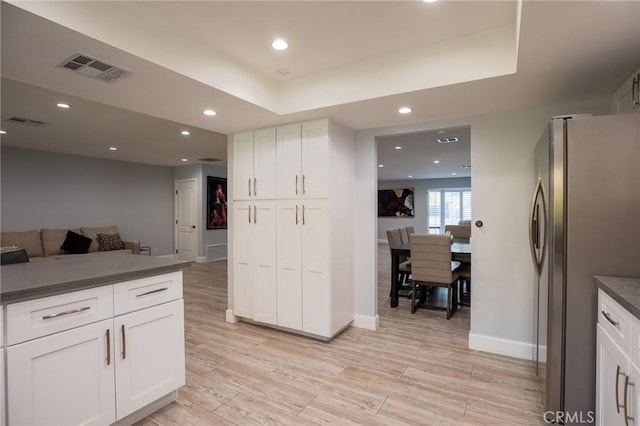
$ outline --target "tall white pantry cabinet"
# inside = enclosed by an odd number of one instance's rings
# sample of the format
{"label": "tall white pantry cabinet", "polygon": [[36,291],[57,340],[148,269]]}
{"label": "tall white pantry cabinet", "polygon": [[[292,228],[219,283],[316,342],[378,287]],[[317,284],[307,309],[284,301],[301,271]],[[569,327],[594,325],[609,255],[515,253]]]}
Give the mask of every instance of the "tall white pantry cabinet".
{"label": "tall white pantry cabinet", "polygon": [[354,309],[354,233],[355,207],[352,200],[355,187],[355,145],[353,133],[327,118],[234,134],[232,138],[231,176],[232,214],[230,219],[231,249],[229,285],[233,295],[233,316],[323,339],[330,339],[352,322]]}

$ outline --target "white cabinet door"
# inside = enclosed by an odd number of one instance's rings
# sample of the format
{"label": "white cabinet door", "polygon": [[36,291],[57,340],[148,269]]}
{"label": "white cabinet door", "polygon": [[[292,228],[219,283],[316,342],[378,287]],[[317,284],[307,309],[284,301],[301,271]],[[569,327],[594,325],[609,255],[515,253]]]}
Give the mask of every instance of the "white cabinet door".
{"label": "white cabinet door", "polygon": [[0,351],[0,425],[3,426],[5,425],[5,417],[6,413],[5,406],[5,390],[4,392],[5,386],[4,366],[5,362],[5,351],[3,347]]}
{"label": "white cabinet door", "polygon": [[233,203],[233,239],[233,270],[234,292],[234,314],[242,317],[253,318],[253,228],[252,224],[253,212],[253,203],[246,201],[239,201]]}
{"label": "white cabinet door", "polygon": [[330,234],[329,221],[328,200],[303,200],[302,252],[302,259],[303,331],[324,336],[330,336],[330,321],[331,315],[329,269]]}
{"label": "white cabinet door", "polygon": [[276,201],[255,201],[253,208],[253,236],[252,241],[253,253],[253,320],[269,324],[276,324]]}
{"label": "white cabinet door", "polygon": [[113,348],[114,340],[112,319],[98,322],[12,346],[7,349],[8,423],[12,425],[79,425],[83,424],[106,425],[115,422],[114,355]]}
{"label": "white cabinet door", "polygon": [[254,141],[253,162],[254,172],[252,192],[255,199],[274,199],[276,196],[276,128],[265,129],[254,131]]}
{"label": "white cabinet door", "polygon": [[302,234],[302,203],[298,200],[278,200],[277,206],[277,325],[297,330],[302,330],[302,274],[301,270],[302,262],[301,244]]}
{"label": "white cabinet door", "polygon": [[119,420],[185,384],[184,328],[183,299],[152,307],[114,318],[114,328],[116,333],[115,346],[116,369],[115,370],[117,416]]}
{"label": "white cabinet door", "polygon": [[324,119],[322,120],[316,120],[302,123],[302,140],[301,138],[302,151],[301,160],[303,185],[302,196],[305,198],[324,198],[328,197],[329,150],[329,133],[328,120]]}
{"label": "white cabinet door", "polygon": [[597,390],[596,399],[596,408],[597,424],[602,426],[615,425],[625,425],[623,405],[624,406],[625,379],[629,373],[628,368],[628,361],[623,353],[603,329],[599,323],[597,326],[597,363],[596,386]]}
{"label": "white cabinet door", "polygon": [[254,167],[253,163],[254,159],[254,141],[253,132],[246,132],[233,135],[233,200],[246,200],[252,198],[253,190]]}
{"label": "white cabinet door", "polygon": [[280,199],[286,199],[299,198],[302,192],[301,151],[301,123],[288,125],[277,127],[277,197]]}

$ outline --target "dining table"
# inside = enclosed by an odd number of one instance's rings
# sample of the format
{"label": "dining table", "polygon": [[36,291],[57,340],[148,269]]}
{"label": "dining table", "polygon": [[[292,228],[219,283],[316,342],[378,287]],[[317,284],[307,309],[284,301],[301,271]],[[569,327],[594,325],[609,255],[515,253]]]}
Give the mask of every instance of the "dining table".
{"label": "dining table", "polygon": [[[411,254],[410,246],[412,245],[408,242],[401,245],[390,247],[391,255],[391,307],[398,307],[398,293],[399,285],[398,280],[399,272],[398,270],[401,259],[409,258]],[[451,246],[452,257],[461,256],[471,256],[471,244],[470,240],[458,241],[454,241]]]}

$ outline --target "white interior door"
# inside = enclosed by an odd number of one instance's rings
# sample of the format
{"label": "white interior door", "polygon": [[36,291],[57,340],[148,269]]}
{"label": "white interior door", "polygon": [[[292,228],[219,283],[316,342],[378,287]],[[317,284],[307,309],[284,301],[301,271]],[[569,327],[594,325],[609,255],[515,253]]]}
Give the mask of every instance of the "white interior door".
{"label": "white interior door", "polygon": [[177,256],[179,260],[186,260],[195,261],[197,254],[197,202],[196,179],[176,180],[176,239],[175,243]]}

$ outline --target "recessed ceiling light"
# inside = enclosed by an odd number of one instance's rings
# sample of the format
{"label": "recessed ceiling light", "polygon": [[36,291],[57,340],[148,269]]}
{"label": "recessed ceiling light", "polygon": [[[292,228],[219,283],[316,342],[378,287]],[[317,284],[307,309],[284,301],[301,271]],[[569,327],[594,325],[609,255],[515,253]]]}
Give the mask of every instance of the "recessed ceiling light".
{"label": "recessed ceiling light", "polygon": [[288,47],[288,43],[284,40],[280,38],[278,38],[274,40],[272,44],[272,47],[277,50],[286,50]]}
{"label": "recessed ceiling light", "polygon": [[444,130],[440,130],[436,133],[441,134],[446,134],[446,131]]}
{"label": "recessed ceiling light", "polygon": [[396,151],[397,150],[401,150],[403,148],[400,146],[395,146]]}
{"label": "recessed ceiling light", "polygon": [[182,132],[181,130],[181,135],[187,136],[191,134],[190,133],[188,130],[183,130]]}
{"label": "recessed ceiling light", "polygon": [[423,0],[423,2],[428,3],[433,3],[437,1],[438,0]]}
{"label": "recessed ceiling light", "polygon": [[112,151],[117,151],[117,148],[115,147],[109,147],[109,150]]}
{"label": "recessed ceiling light", "polygon": [[378,167],[381,168],[385,166],[383,164],[379,164]]}
{"label": "recessed ceiling light", "polygon": [[454,175],[454,176],[458,174],[454,172],[451,174]]}
{"label": "recessed ceiling light", "polygon": [[6,134],[8,133],[4,130],[0,130],[0,134]]}
{"label": "recessed ceiling light", "polygon": [[438,164],[441,162],[438,160],[434,160],[434,164]]}
{"label": "recessed ceiling light", "polygon": [[412,175],[408,175],[409,179],[410,178],[414,177]]}
{"label": "recessed ceiling light", "polygon": [[209,116],[215,116],[217,114],[214,110],[210,109],[205,109],[203,112],[204,115]]}
{"label": "recessed ceiling light", "polygon": [[70,105],[65,103],[57,103],[56,106],[63,109],[69,109],[70,107]]}
{"label": "recessed ceiling light", "polygon": [[185,158],[184,158],[180,160],[183,162],[187,162],[189,160]]}
{"label": "recessed ceiling light", "polygon": [[409,107],[402,107],[397,111],[402,114],[407,114],[412,112],[412,109]]}

